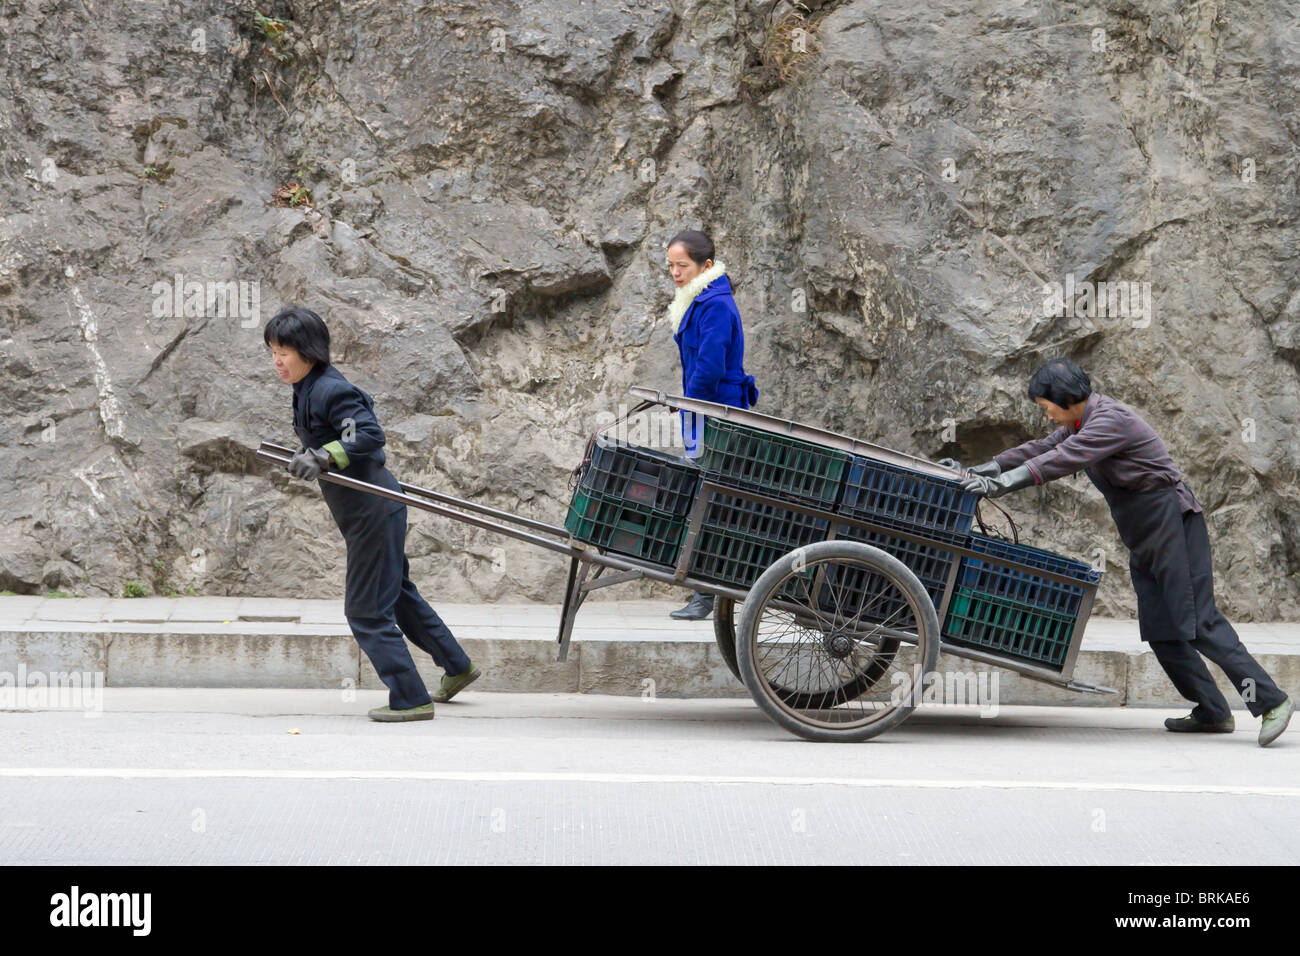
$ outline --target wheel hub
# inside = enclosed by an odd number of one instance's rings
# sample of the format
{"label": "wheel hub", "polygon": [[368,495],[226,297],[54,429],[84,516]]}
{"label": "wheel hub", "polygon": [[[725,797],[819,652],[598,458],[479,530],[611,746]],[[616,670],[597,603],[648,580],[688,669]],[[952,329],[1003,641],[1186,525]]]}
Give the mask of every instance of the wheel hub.
{"label": "wheel hub", "polygon": [[842,633],[826,635],[824,642],[825,649],[831,656],[837,659],[845,659],[851,652],[854,645],[852,638]]}

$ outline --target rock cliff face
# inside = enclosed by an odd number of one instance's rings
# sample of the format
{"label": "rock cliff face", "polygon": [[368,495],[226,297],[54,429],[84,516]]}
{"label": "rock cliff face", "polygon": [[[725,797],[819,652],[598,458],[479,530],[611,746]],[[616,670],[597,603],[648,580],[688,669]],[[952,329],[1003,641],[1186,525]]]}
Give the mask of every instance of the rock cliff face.
{"label": "rock cliff face", "polygon": [[[250,453],[262,436],[290,440],[290,393],[273,375],[259,327],[282,302],[303,301],[330,322],[337,365],[375,396],[398,477],[557,522],[586,437],[640,383],[678,391],[677,353],[662,315],[673,290],[663,268],[663,241],[680,227],[710,228],[735,282],[762,409],[922,454],[976,460],[1049,429],[1023,388],[1038,362],[1061,353],[1091,369],[1096,387],[1138,408],[1165,438],[1209,516],[1222,608],[1244,621],[1300,613],[1297,492],[1300,337],[1296,177],[1300,12],[1282,3],[811,2],[802,13],[768,2],[268,0],[268,4],[14,0],[0,5],[6,85],[0,92],[0,413],[0,589],[108,594],[139,581],[145,591],[332,596],[342,588],[342,547],[316,490],[257,466]],[[431,599],[557,599],[564,561],[423,513],[411,519],[412,572]],[[1081,476],[1007,499],[1026,540],[1109,565],[1099,612],[1132,613],[1125,555],[1100,497]],[[1087,294],[1063,317],[1045,317],[1044,285]]]}

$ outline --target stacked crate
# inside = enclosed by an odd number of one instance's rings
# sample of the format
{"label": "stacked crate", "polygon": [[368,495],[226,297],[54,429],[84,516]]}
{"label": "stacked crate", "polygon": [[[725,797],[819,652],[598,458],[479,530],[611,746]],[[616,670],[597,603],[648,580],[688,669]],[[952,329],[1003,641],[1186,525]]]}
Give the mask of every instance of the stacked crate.
{"label": "stacked crate", "polygon": [[975,558],[963,558],[957,583],[944,624],[943,641],[986,650],[1060,672],[1069,653],[1084,595],[1084,586],[1098,583],[1101,572],[1085,564],[1045,550],[972,534],[968,546],[973,550],[1068,576],[1079,584],[1065,584],[1025,571],[997,566]]}
{"label": "stacked crate", "polygon": [[[962,491],[959,484],[861,456],[719,419],[707,419],[700,466],[709,480],[882,525],[949,541],[964,541],[973,516],[975,497]],[[710,500],[691,566],[692,576],[747,588],[774,560],[796,548],[828,538],[829,522],[773,505],[760,505],[716,491]],[[836,524],[835,537],[869,543],[897,557],[918,576],[936,601],[941,598],[953,557],[945,548],[915,544],[901,537],[856,529],[846,524]],[[862,598],[878,596],[884,585],[875,574],[835,567],[830,572],[851,575],[835,589],[834,601],[851,615]],[[883,601],[873,603],[867,616],[889,617],[902,603]],[[833,599],[824,593],[818,603]]]}
{"label": "stacked crate", "polygon": [[[896,557],[917,576],[936,607],[941,606],[955,558],[947,543],[1073,577],[1079,584],[1061,584],[1032,573],[1000,568],[974,558],[963,558],[942,630],[945,642],[986,650],[1060,672],[1069,652],[1086,585],[1097,583],[1101,574],[1087,565],[1048,551],[981,536],[970,532],[978,497],[963,490],[958,480],[937,477],[885,462],[718,419],[706,421],[701,468],[709,480],[868,522],[886,530],[868,531],[837,522],[835,538],[868,543]],[[795,548],[828,538],[828,523],[776,505],[761,505],[721,492],[711,494],[690,569],[692,576],[747,589],[771,563]],[[832,565],[815,602],[823,609],[908,630],[916,627],[901,593],[877,574],[847,565]],[[787,585],[785,595],[796,600],[811,600],[811,572]],[[888,533],[888,529],[919,535],[936,542],[928,545]]]}
{"label": "stacked crate", "polygon": [[[963,490],[957,481],[940,478],[862,456],[855,456],[849,468],[838,510],[841,515],[959,545],[967,539],[977,498]],[[923,544],[892,535],[862,530],[843,523],[836,527],[837,538],[868,543],[896,557],[916,575],[936,606],[940,606],[954,558],[952,552],[942,546]],[[858,570],[835,569],[849,576],[841,585],[840,602],[849,615],[857,614],[863,601],[868,603],[860,616],[906,630],[915,626],[900,594],[876,574]]]}
{"label": "stacked crate", "polygon": [[[1059,672],[1064,668],[1087,586],[1097,584],[1101,572],[1053,552],[970,533],[977,500],[956,481],[721,419],[706,420],[701,457],[696,461],[629,445],[597,444],[576,488],[565,525],[575,539],[666,568],[676,565],[702,476],[723,487],[709,493],[688,571],[692,578],[747,590],[772,563],[796,548],[828,539],[831,524],[777,503],[756,503],[727,490],[741,490],[871,523],[883,529],[871,532],[836,522],[835,538],[867,543],[895,556],[917,576],[937,608],[941,605],[955,557],[948,544],[1068,576],[1078,583],[1067,584],[974,558],[963,558],[942,629],[944,642],[983,650]],[[901,594],[877,574],[844,564],[828,567],[816,604],[823,609],[908,630],[915,627]],[[793,601],[810,601],[814,583],[811,572],[793,577],[782,592]],[[889,531],[913,533],[936,543],[914,542]]]}
{"label": "stacked crate", "polygon": [[[825,510],[834,510],[851,456],[840,451],[711,417],[705,423],[700,463],[703,473],[712,481]],[[778,558],[799,547],[826,539],[829,526],[827,520],[808,517],[792,509],[754,502],[721,491],[710,494],[689,572],[692,577],[746,589]],[[798,590],[794,581],[786,588]]]}
{"label": "stacked crate", "polygon": [[613,443],[593,445],[591,458],[581,474],[564,524],[574,538],[608,551],[667,567],[676,564],[688,516],[700,479],[700,470],[693,461],[640,447]]}

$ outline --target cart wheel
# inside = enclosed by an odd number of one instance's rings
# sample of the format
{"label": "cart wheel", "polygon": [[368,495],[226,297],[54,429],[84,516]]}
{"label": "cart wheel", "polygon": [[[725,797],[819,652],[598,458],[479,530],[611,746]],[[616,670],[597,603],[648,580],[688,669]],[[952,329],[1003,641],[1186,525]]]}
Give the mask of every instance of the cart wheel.
{"label": "cart wheel", "polygon": [[[856,697],[873,685],[885,673],[899,645],[898,640],[888,639],[882,642],[873,662],[862,673],[855,676],[835,691],[827,691],[814,697],[785,688],[776,688],[786,702],[797,708],[816,707],[820,701],[830,701],[837,692],[840,700]],[[737,659],[734,601],[718,595],[715,600],[714,623],[715,641],[726,664],[735,677],[743,683]]]}
{"label": "cart wheel", "polygon": [[[896,558],[861,542],[833,540],[799,548],[775,562],[755,582],[741,608],[736,645],[740,677],[761,709],[779,725],[806,739],[821,741],[861,741],[875,736],[907,719],[921,698],[925,677],[936,667],[939,651],[939,624],[932,600],[915,575]],[[898,653],[900,641],[915,645],[915,653]]]}
{"label": "cart wheel", "polygon": [[[817,707],[823,702],[850,699],[858,696],[884,675],[898,648],[899,642],[894,639],[887,639],[882,642],[872,662],[861,673],[854,676],[836,690],[815,695],[801,694],[797,691],[782,687],[775,688],[785,701],[798,709]],[[731,599],[719,596],[715,600],[714,622],[715,641],[730,671],[743,683],[737,659],[734,603]]]}
{"label": "cart wheel", "polygon": [[739,681],[741,678],[736,653],[736,639],[734,605],[734,600],[719,595],[715,597],[715,604],[713,617],[714,623],[715,640],[721,655],[728,668]]}

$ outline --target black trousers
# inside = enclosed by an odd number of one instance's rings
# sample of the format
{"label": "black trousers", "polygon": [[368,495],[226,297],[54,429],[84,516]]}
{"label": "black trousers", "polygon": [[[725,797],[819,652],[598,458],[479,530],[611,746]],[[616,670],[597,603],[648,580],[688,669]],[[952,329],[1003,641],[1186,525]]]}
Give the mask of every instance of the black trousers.
{"label": "black trousers", "polygon": [[391,595],[374,615],[348,616],[347,620],[356,640],[389,690],[389,708],[407,709],[429,703],[431,698],[412,658],[403,635],[418,647],[431,655],[436,664],[453,676],[464,672],[471,666],[468,657],[435,611],[421,596],[409,576],[409,563],[404,552],[407,513],[405,507],[387,517],[387,528],[380,549],[373,557],[384,575],[400,575],[400,589],[382,588],[384,593]]}
{"label": "black trousers", "polygon": [[[1241,643],[1238,634],[1215,605],[1210,544],[1203,513],[1188,512],[1182,515],[1196,614],[1196,636],[1194,640],[1150,640],[1151,649],[1178,692],[1196,705],[1191,715],[1202,722],[1222,722],[1230,716],[1230,708],[1202,658],[1208,659],[1222,669],[1242,697],[1252,715],[1258,716],[1283,702],[1286,696]],[[1154,576],[1137,564],[1130,565],[1135,590],[1158,587]]]}

